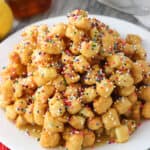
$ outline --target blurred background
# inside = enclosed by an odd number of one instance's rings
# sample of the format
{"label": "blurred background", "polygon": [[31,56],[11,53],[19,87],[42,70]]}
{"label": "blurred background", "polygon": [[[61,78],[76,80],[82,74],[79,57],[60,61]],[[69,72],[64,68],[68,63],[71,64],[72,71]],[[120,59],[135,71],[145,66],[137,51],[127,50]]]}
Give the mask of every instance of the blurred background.
{"label": "blurred background", "polygon": [[27,25],[34,23],[34,22],[53,17],[63,15],[65,15],[70,11],[76,8],[79,8],[87,10],[90,14],[97,14],[102,15],[109,16],[122,19],[133,23],[142,26],[148,30],[150,31],[150,1],[148,0],[127,0],[123,1],[119,0],[0,0],[0,40],[2,41],[8,36]]}

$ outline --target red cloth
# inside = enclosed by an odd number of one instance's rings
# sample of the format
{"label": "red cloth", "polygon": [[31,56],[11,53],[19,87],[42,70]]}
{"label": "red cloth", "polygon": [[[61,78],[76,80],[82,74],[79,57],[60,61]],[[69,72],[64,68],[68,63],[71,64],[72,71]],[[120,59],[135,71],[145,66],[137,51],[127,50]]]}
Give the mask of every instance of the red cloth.
{"label": "red cloth", "polygon": [[0,150],[10,150],[8,148],[1,143],[0,144]]}

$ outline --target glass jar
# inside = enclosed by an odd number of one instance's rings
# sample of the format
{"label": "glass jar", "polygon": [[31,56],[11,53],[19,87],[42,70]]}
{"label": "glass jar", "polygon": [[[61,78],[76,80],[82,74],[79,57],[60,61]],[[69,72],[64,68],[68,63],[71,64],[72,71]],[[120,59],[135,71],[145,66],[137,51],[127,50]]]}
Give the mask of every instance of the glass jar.
{"label": "glass jar", "polygon": [[43,12],[47,10],[49,9],[47,8],[49,8],[51,4],[51,0],[6,0],[6,1],[10,6],[16,19],[24,19],[32,16]]}

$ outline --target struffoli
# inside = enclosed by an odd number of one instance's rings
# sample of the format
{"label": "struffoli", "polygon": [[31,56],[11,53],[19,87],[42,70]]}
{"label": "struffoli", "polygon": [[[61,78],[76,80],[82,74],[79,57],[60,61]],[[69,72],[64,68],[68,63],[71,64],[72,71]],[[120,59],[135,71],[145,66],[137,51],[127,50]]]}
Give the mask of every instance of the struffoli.
{"label": "struffoli", "polygon": [[81,150],[85,148],[93,147],[96,143],[102,144],[106,138],[109,143],[113,142],[120,143],[126,142],[130,139],[130,135],[136,131],[138,125],[145,119],[150,119],[150,64],[146,58],[146,51],[142,43],[142,39],[139,35],[128,33],[124,39],[115,28],[114,29],[95,18],[91,18],[85,10],[77,9],[67,15],[68,22],[64,22],[58,23],[52,26],[44,25],[33,25],[25,28],[22,34],[22,38],[10,53],[8,65],[2,68],[0,74],[0,106],[5,112],[6,117],[15,124],[17,128],[27,130],[32,129],[32,132],[36,135],[41,146],[48,149],[51,148],[59,149],[59,146],[65,147],[68,150]]}

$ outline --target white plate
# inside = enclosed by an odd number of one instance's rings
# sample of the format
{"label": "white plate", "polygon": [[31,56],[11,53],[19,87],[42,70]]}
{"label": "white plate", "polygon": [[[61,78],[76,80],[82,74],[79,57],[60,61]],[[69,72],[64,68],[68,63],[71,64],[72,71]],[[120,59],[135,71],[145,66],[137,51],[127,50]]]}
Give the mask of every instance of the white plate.
{"label": "white plate", "polygon": [[[14,125],[5,118],[4,113],[1,109],[0,112],[0,141],[4,143],[6,145],[13,150],[44,150],[44,149],[40,147],[39,143],[34,139],[25,134],[23,131],[19,131]],[[146,121],[141,125],[135,133],[131,136],[129,141],[127,143],[121,144],[107,144],[103,146],[92,148],[89,149],[92,150],[122,150],[148,150],[149,147],[150,149],[150,121]],[[118,30],[122,37],[129,33],[139,34],[142,37],[144,46],[147,50],[148,56],[149,61],[150,59],[150,53],[148,50],[150,50],[150,33],[144,29],[132,24],[118,19],[102,16],[91,15],[91,17],[95,17],[105,23],[109,25],[110,25],[110,27]],[[18,43],[20,39],[20,34],[22,31],[21,29],[20,31],[14,34],[0,44],[0,68],[1,68],[7,64],[8,60],[8,56],[9,52],[13,49],[14,45]],[[38,22],[35,24],[45,24],[52,25],[55,23],[62,22],[66,22],[68,18],[64,17],[56,17],[58,18],[53,18]],[[60,148],[55,148],[57,149],[53,149],[53,150],[57,150]]]}

